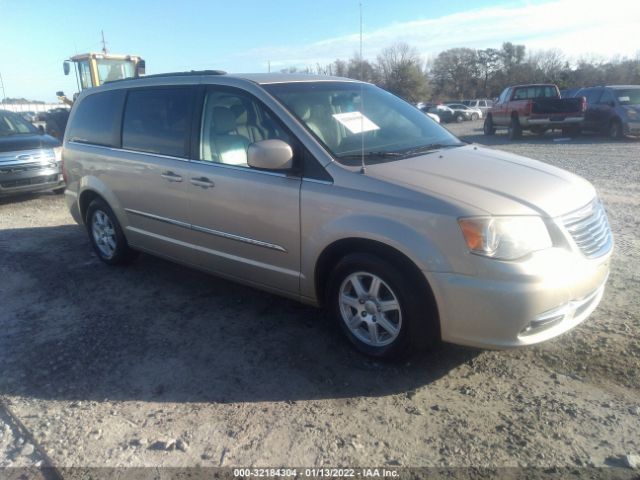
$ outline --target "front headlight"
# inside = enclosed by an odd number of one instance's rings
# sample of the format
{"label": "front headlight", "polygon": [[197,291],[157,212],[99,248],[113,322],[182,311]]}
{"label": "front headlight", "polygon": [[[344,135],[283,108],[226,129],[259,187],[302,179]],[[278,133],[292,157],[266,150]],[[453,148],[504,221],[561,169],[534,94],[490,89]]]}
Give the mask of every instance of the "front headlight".
{"label": "front headlight", "polygon": [[552,242],[547,227],[540,217],[534,216],[516,216],[512,217],[476,217],[462,218],[458,221],[469,250],[473,253],[493,258],[505,260],[515,260],[535,251],[546,249],[552,246]]}
{"label": "front headlight", "polygon": [[639,115],[638,116],[638,112],[634,110],[628,109],[626,113],[627,113],[627,117],[632,120],[637,120]]}
{"label": "front headlight", "polygon": [[56,162],[60,162],[62,159],[61,155],[62,151],[62,147],[54,147],[53,150]]}

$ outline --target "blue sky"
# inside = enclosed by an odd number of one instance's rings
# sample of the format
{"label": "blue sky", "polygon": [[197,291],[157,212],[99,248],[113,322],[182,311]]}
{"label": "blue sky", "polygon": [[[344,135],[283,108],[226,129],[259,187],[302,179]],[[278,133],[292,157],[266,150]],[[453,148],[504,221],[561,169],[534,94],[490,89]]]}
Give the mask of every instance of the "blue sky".
{"label": "blue sky", "polygon": [[[100,31],[104,30],[109,52],[138,54],[147,60],[147,73],[194,69],[217,68],[232,72],[265,71],[269,60],[273,69],[329,63],[337,57],[348,58],[358,47],[359,10],[357,0],[284,0],[182,1],[156,0],[92,2],[86,1],[0,0],[0,73],[3,77],[7,96],[52,101],[56,90],[62,89],[69,94],[76,90],[73,78],[62,74],[62,61],[73,54],[100,50]],[[640,2],[627,0],[596,2],[590,7],[588,0],[486,1],[363,0],[366,57],[374,59],[381,49],[397,41],[404,41],[416,47],[425,60],[445,49],[458,46],[480,48],[497,47],[504,41],[523,43],[533,49],[560,48],[573,58],[583,55],[635,55],[640,46],[635,40],[640,22]]]}

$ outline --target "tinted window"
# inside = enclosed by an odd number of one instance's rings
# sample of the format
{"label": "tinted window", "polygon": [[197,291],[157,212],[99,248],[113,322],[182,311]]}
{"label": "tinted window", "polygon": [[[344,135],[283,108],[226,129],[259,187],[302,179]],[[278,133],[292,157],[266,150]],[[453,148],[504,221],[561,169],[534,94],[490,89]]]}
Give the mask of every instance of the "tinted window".
{"label": "tinted window", "polygon": [[71,124],[67,131],[67,138],[72,141],[114,147],[119,147],[119,138],[120,122],[125,91],[121,90],[112,90],[89,95],[82,100],[76,108]]}
{"label": "tinted window", "polygon": [[515,100],[522,100],[538,98],[558,98],[558,93],[555,87],[549,86],[532,86],[528,87],[516,88],[515,94],[513,98]]}
{"label": "tinted window", "polygon": [[201,129],[200,160],[209,161],[247,167],[247,150],[249,145],[262,140],[273,139],[281,139],[293,147],[294,143],[289,135],[269,110],[264,107],[259,101],[247,93],[237,89],[221,88],[210,88],[206,95],[202,116]]}
{"label": "tinted window", "polygon": [[593,105],[598,102],[602,92],[602,90],[598,88],[587,88],[589,89],[584,89],[578,92],[577,96],[584,96],[586,99],[588,105]]}
{"label": "tinted window", "polygon": [[188,150],[192,97],[192,89],[187,88],[164,88],[136,89],[128,92],[123,122],[122,147],[127,149],[178,157],[188,157]]}
{"label": "tinted window", "polygon": [[501,103],[507,101],[510,90],[510,88],[506,88],[501,94],[498,101]]}
{"label": "tinted window", "polygon": [[605,89],[602,94],[598,102],[600,104],[606,104],[610,106],[611,102],[615,102],[615,99],[613,94],[611,90]]}

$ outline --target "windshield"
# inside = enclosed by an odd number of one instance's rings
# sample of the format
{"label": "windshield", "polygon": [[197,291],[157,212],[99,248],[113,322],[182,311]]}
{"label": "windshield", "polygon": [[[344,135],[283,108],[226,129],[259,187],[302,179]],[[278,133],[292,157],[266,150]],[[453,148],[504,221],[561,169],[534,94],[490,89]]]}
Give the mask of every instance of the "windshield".
{"label": "windshield", "polygon": [[98,59],[97,62],[98,73],[100,84],[107,82],[121,79],[134,77],[135,70],[133,61],[129,60]]}
{"label": "windshield", "polygon": [[0,136],[7,136],[19,134],[29,134],[38,133],[36,128],[20,116],[14,113],[8,111],[0,110]]}
{"label": "windshield", "polygon": [[363,153],[370,160],[396,159],[416,155],[427,149],[463,145],[456,137],[430,119],[418,109],[388,92],[372,85],[353,82],[299,82],[267,85],[263,87],[280,100],[332,154],[341,163],[356,165]]}
{"label": "windshield", "polygon": [[640,105],[640,88],[629,88],[627,89],[615,89],[615,94],[617,98],[621,105]]}

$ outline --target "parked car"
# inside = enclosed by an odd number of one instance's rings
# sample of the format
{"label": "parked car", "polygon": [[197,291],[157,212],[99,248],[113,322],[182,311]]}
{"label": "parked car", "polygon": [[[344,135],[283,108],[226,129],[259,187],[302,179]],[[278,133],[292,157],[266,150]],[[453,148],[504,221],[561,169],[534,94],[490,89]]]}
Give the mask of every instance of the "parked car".
{"label": "parked car", "polygon": [[74,105],[64,141],[63,158],[69,181],[66,197],[72,216],[86,227],[94,251],[103,262],[113,265],[130,262],[140,250],[329,310],[354,346],[372,356],[390,356],[428,347],[439,340],[481,347],[513,347],[538,343],[564,333],[587,318],[600,301],[608,274],[612,240],[605,211],[592,185],[576,175],[541,162],[464,143],[409,104],[374,85],[328,76],[273,74],[233,75],[192,72],[118,81],[83,91]]}
{"label": "parked car", "polygon": [[489,99],[474,99],[470,100],[465,100],[461,103],[469,107],[481,110],[483,114],[483,116],[486,115],[489,110],[493,105],[493,100]]}
{"label": "parked car", "polygon": [[627,135],[640,136],[640,85],[612,85],[612,86],[583,88],[576,92],[575,97],[585,97],[587,105],[582,129],[590,131],[596,131],[606,134],[613,139],[619,139]]}
{"label": "parked car", "polygon": [[565,135],[578,135],[583,119],[586,104],[583,98],[561,98],[557,86],[552,84],[534,84],[508,87],[502,93],[487,115],[484,124],[484,135],[494,135],[497,128],[507,128],[510,140],[519,138],[524,130],[529,130],[542,136],[548,129],[561,129]]}
{"label": "parked car", "polygon": [[433,113],[427,112],[425,114],[432,119],[438,123],[440,123],[440,119],[439,115]]}
{"label": "parked car", "polygon": [[465,120],[467,116],[464,112],[457,112],[450,108],[444,105],[435,105],[423,109],[424,112],[428,114],[433,114],[438,116],[441,122],[448,123],[455,122],[459,123]]}
{"label": "parked car", "polygon": [[483,114],[481,110],[476,108],[472,108],[460,103],[448,103],[445,105],[457,112],[462,112],[465,116],[465,120],[477,120],[482,118]]}
{"label": "parked car", "polygon": [[56,139],[44,134],[18,114],[0,109],[0,196],[50,190],[61,194],[64,190],[64,183],[61,166],[61,144]]}

